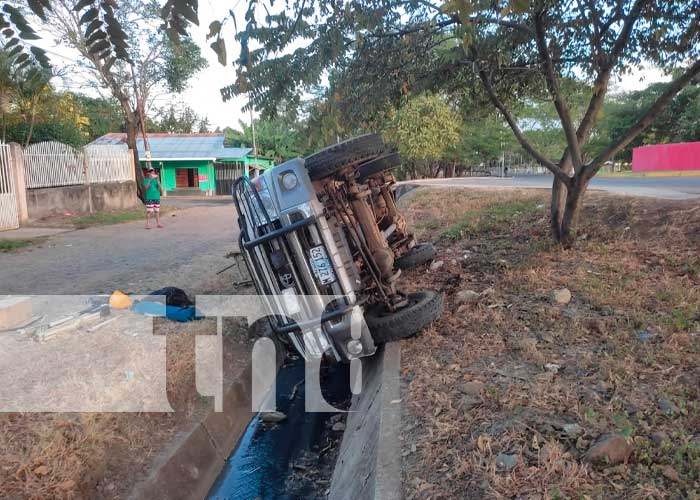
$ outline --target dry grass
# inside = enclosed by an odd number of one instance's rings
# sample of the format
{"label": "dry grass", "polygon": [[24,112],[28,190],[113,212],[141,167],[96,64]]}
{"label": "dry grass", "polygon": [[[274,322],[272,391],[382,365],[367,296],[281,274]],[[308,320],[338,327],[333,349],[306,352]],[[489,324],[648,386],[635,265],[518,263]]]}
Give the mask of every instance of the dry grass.
{"label": "dry grass", "polygon": [[[446,310],[440,321],[420,336],[403,343],[403,376],[407,397],[404,425],[404,483],[406,499],[507,498],[700,498],[700,409],[698,386],[700,363],[700,214],[697,204],[610,197],[595,193],[588,194],[575,250],[563,251],[548,239],[547,192],[420,191],[406,199],[406,211],[421,239],[436,241],[444,266],[435,272],[413,271],[404,277],[405,287],[440,289],[446,296]],[[621,432],[635,447],[629,463],[611,467],[592,467],[582,456],[599,436],[608,432]],[[457,306],[453,294],[466,288],[482,293],[479,303]],[[565,287],[572,291],[573,300],[566,306],[553,304],[551,291]],[[480,380],[486,388],[478,398],[459,391],[462,383]],[[495,465],[499,452],[517,456],[517,465],[508,472]],[[658,407],[663,398],[678,409],[667,415]],[[583,434],[566,434],[565,424],[579,424]],[[654,432],[664,432],[668,438],[656,445],[650,438]],[[546,363],[559,365],[557,374],[545,368]],[[669,479],[669,467],[678,473],[679,481]]]}
{"label": "dry grass", "polygon": [[[210,398],[201,398],[195,390],[195,336],[216,333],[214,320],[205,320],[180,324],[163,319],[156,322],[153,333],[167,337],[167,396],[174,413],[17,413],[0,415],[0,497],[15,499],[110,499],[125,498],[133,485],[146,474],[154,458],[176,434],[204,416],[211,406]],[[224,326],[224,355],[225,379],[230,382],[246,364],[249,340],[238,324],[229,323]],[[70,358],[69,352],[88,352],[74,345],[96,342],[97,335],[78,331],[50,341],[56,345],[54,355]],[[134,394],[126,394],[130,383],[124,382],[104,394],[104,404],[128,398],[133,401]],[[101,332],[99,337],[112,340],[112,348],[117,349],[122,342],[119,331]],[[68,387],[56,387],[57,394],[64,394]],[[134,366],[137,376],[145,372]],[[129,365],[118,363],[120,370]],[[37,365],[37,373],[43,368]],[[81,372],[92,373],[89,369]]]}

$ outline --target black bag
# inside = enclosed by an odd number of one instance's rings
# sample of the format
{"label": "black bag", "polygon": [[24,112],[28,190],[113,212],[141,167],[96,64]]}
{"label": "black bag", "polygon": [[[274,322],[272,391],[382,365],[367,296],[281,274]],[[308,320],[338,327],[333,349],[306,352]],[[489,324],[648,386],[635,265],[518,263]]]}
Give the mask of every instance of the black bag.
{"label": "black bag", "polygon": [[193,306],[194,304],[183,290],[176,287],[166,287],[159,290],[157,290],[149,294],[153,296],[157,295],[160,296],[165,296],[166,300],[166,305],[170,306],[185,307]]}

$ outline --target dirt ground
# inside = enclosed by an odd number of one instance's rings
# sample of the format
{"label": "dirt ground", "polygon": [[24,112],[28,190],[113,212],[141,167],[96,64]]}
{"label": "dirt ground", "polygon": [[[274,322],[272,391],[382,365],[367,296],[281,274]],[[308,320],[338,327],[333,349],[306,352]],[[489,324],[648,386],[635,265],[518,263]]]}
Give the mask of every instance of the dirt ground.
{"label": "dirt ground", "polygon": [[[152,334],[166,336],[167,399],[175,412],[71,413],[0,413],[0,499],[125,499],[134,485],[146,476],[156,456],[180,433],[187,430],[213,407],[212,398],[201,397],[195,387],[195,336],[217,333],[215,319],[179,323],[156,317]],[[86,344],[114,341],[113,349],[122,348],[128,336],[125,332],[106,328],[92,334],[83,330],[63,334],[45,343],[75,368],[77,385],[82,373],[98,373],[107,377],[115,373],[110,367],[94,367],[90,370],[80,370],[82,352],[99,353],[99,347],[86,352]],[[253,340],[242,322],[232,319],[223,323],[224,384],[231,383],[248,364]],[[131,369],[124,372],[124,362],[117,366],[119,383],[100,395],[104,403],[126,400],[124,392],[144,385],[141,379],[149,379],[149,368],[128,365]],[[252,293],[250,287],[233,287],[233,270],[196,282],[196,278],[189,277],[194,284],[187,290],[194,296],[198,293]],[[37,366],[36,376],[49,384],[55,383],[54,378],[41,366]],[[139,357],[132,352],[124,352],[127,358]],[[136,395],[129,391],[128,398],[133,401]],[[56,394],[61,394],[61,388],[56,386]]]}
{"label": "dirt ground", "polygon": [[402,357],[405,412],[402,433],[403,481],[405,499],[548,498],[700,498],[700,400],[700,208],[696,202],[655,201],[588,193],[574,250],[565,251],[552,243],[548,234],[548,194],[537,191],[420,190],[402,200],[420,239],[437,243],[439,265],[406,273],[402,280],[407,287],[437,289],[445,293],[446,307],[442,318],[419,337],[403,342]]}
{"label": "dirt ground", "polygon": [[91,227],[52,236],[36,245],[9,253],[0,254],[0,294],[87,294],[110,293],[116,289],[128,293],[148,293],[165,286],[175,286],[191,291],[193,283],[226,267],[230,262],[224,256],[236,246],[238,231],[235,221],[233,204],[199,206],[175,211],[164,216],[165,229],[145,230],[143,221]]}

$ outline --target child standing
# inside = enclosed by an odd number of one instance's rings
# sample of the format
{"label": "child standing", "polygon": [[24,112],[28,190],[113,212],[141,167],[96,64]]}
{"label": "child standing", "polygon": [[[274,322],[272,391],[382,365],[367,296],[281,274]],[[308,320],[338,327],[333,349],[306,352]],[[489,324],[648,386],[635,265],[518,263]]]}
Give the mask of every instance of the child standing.
{"label": "child standing", "polygon": [[165,227],[160,222],[159,216],[161,189],[157,174],[154,169],[151,167],[146,170],[144,178],[144,184],[146,207],[146,230],[151,229],[150,220],[150,215],[154,213],[157,228],[161,228]]}

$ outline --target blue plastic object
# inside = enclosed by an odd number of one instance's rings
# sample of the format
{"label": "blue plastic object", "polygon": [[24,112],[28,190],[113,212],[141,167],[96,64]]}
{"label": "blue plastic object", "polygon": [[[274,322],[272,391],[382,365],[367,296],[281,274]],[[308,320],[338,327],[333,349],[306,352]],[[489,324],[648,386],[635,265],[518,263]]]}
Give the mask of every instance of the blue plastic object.
{"label": "blue plastic object", "polygon": [[157,317],[166,317],[171,320],[181,322],[185,322],[202,318],[197,313],[195,306],[183,307],[166,305],[162,303],[144,300],[134,304],[131,309],[135,312],[148,316]]}

